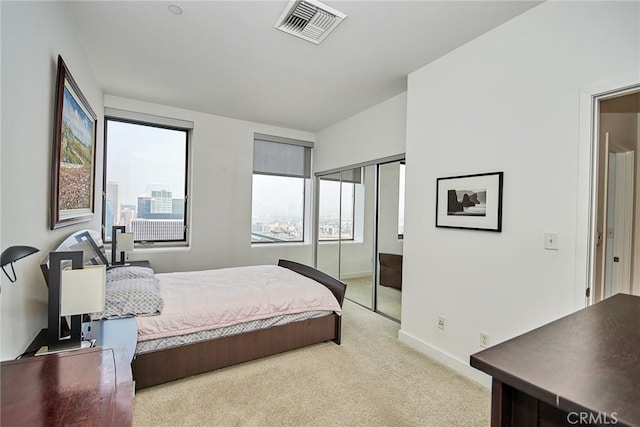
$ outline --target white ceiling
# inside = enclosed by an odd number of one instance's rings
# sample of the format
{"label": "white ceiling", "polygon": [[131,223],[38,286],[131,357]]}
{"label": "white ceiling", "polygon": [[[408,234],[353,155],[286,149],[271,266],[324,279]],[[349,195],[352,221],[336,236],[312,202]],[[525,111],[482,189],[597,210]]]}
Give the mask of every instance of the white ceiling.
{"label": "white ceiling", "polygon": [[[85,48],[96,77],[106,94],[125,97],[229,117],[314,132],[320,130],[406,90],[406,75],[541,2],[524,1],[324,1],[331,6],[349,15],[319,46],[276,30],[273,25],[288,2],[282,1],[176,1],[171,2],[157,1],[92,1],[67,3],[78,24],[77,33]],[[184,13],[177,16],[168,11],[169,4],[178,4]]]}

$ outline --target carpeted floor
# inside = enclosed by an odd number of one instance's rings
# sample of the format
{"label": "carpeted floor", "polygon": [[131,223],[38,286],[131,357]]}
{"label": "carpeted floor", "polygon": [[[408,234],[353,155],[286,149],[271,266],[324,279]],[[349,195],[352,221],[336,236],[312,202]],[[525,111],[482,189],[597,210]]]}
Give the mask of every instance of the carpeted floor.
{"label": "carpeted floor", "polygon": [[136,395],[134,406],[134,425],[139,426],[446,426],[489,426],[490,391],[398,342],[397,337],[399,324],[345,300],[342,345],[324,343],[139,391]]}
{"label": "carpeted floor", "polygon": [[[367,307],[371,307],[372,303],[372,276],[359,277],[348,279],[340,279],[347,284],[346,297],[349,299]],[[390,316],[399,321],[401,320],[401,303],[402,293],[399,289],[383,286],[378,286],[377,295],[378,301],[377,310]]]}

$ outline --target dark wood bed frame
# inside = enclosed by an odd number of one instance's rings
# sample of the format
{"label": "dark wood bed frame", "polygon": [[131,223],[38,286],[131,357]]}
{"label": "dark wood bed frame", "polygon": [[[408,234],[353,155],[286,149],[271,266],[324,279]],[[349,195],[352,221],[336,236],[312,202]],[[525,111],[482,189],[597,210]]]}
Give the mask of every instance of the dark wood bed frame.
{"label": "dark wood bed frame", "polygon": [[[334,313],[328,316],[300,321],[288,324],[181,346],[137,355],[132,364],[136,390],[206,372],[244,362],[302,347],[331,340],[340,345],[341,331],[341,317]],[[278,265],[310,278],[326,286],[334,295],[342,307],[346,288],[345,284],[328,275],[308,266],[291,261],[280,260]]]}

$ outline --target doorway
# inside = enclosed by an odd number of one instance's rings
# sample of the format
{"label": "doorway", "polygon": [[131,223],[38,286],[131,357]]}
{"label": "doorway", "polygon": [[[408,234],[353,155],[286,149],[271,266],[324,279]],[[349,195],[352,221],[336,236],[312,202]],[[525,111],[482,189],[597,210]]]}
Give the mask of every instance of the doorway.
{"label": "doorway", "polygon": [[315,250],[315,262],[316,268],[337,278],[347,284],[346,298],[360,305],[397,321],[401,320],[402,278],[402,265],[404,230],[404,155],[316,174],[317,202]]}
{"label": "doorway", "polygon": [[595,303],[618,293],[629,293],[640,294],[640,265],[636,259],[640,253],[640,218],[637,214],[640,201],[636,158],[640,142],[640,88],[619,93],[596,99],[597,119],[595,171],[596,196],[595,213],[594,259],[593,290],[591,294],[591,303]]}

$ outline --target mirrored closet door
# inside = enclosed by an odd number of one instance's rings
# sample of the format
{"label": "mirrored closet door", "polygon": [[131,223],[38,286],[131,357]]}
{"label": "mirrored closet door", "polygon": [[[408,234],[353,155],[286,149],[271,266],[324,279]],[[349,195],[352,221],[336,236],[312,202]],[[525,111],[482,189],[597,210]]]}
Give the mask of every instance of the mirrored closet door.
{"label": "mirrored closet door", "polygon": [[376,292],[377,298],[376,310],[396,319],[400,319],[401,310],[402,282],[403,243],[404,233],[404,162],[397,161],[378,165],[378,209],[377,246],[378,276]]}
{"label": "mirrored closet door", "polygon": [[404,177],[404,163],[395,159],[317,174],[317,204],[315,250],[317,268],[339,279],[347,284],[346,298],[367,308],[384,314],[400,321],[401,295]]}

